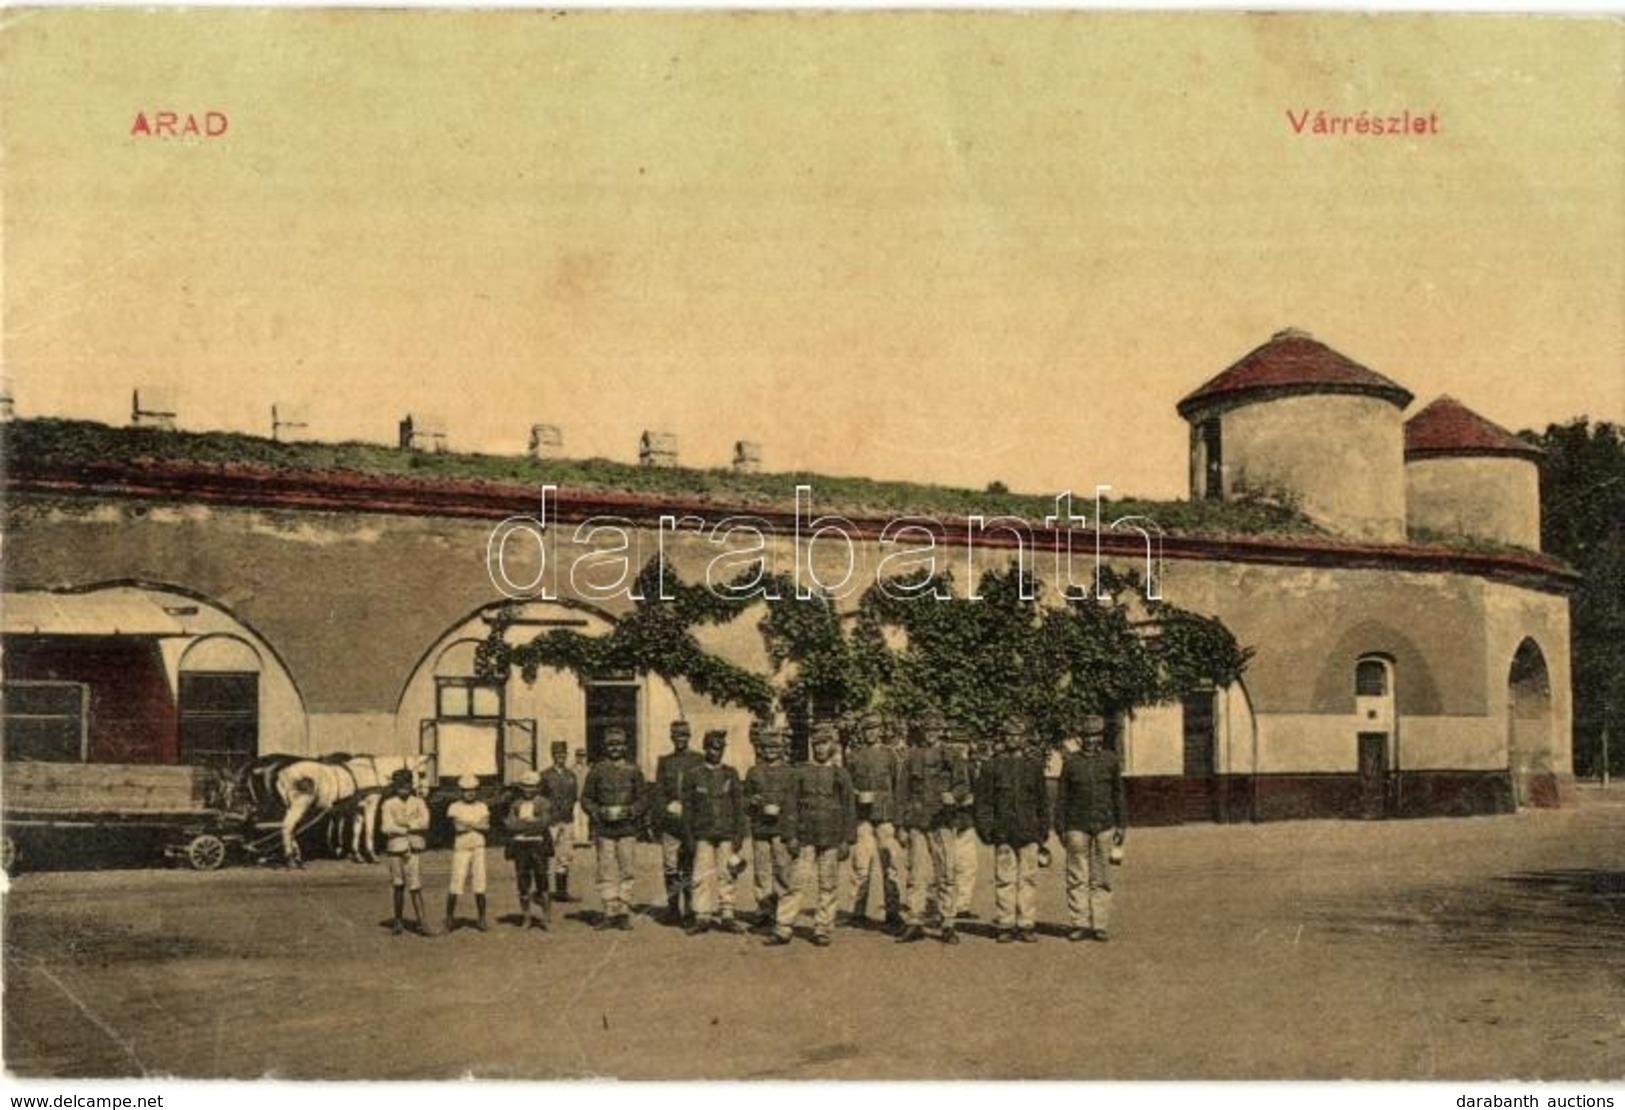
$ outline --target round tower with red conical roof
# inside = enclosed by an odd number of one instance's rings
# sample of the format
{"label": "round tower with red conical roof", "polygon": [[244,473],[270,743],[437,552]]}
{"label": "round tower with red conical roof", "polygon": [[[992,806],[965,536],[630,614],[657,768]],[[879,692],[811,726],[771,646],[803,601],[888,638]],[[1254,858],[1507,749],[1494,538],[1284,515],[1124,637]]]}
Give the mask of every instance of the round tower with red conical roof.
{"label": "round tower with red conical roof", "polygon": [[1408,390],[1301,331],[1289,328],[1280,332],[1179,402],[1178,411],[1191,425],[1191,498],[1231,501],[1248,498],[1293,503],[1319,525],[1335,535],[1375,542],[1402,542],[1407,532],[1402,412],[1413,398]]}
{"label": "round tower with red conical roof", "polygon": [[1440,396],[1405,423],[1405,455],[1407,523],[1413,539],[1425,539],[1429,533],[1447,536],[1466,536],[1540,550],[1540,503],[1538,465],[1541,451],[1448,396]]}

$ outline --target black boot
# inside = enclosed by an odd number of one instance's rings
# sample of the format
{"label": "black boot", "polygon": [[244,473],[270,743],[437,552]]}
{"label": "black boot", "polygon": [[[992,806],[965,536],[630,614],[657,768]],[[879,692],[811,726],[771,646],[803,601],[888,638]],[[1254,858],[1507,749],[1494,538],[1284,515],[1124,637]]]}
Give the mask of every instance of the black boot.
{"label": "black boot", "polygon": [[445,931],[449,934],[455,929],[455,915],[457,900],[457,895],[448,895],[446,901],[445,924]]}
{"label": "black boot", "polygon": [[477,924],[477,929],[482,932],[488,931],[487,910],[487,899],[485,894],[475,894],[478,917]]}
{"label": "black boot", "polygon": [[404,887],[393,887],[393,908],[392,931],[393,935],[401,935],[404,930],[404,916],[405,894]]}
{"label": "black boot", "polygon": [[567,871],[561,871],[554,874],[554,900],[560,903],[568,903],[576,900],[568,892],[568,882],[569,876]]}
{"label": "black boot", "polygon": [[664,873],[667,913],[665,923],[674,926],[680,925],[682,921],[680,876],[675,872],[668,871]]}

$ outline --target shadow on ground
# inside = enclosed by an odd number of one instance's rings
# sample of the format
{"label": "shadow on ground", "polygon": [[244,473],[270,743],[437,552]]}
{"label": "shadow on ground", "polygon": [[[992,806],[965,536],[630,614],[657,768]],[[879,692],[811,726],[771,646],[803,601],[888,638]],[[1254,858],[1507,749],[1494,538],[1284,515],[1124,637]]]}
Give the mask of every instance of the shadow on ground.
{"label": "shadow on ground", "polygon": [[1425,940],[1438,946],[1447,955],[1469,960],[1513,960],[1590,974],[1606,969],[1625,977],[1625,871],[1577,868],[1518,872],[1468,887],[1419,888],[1403,892],[1378,904],[1353,909],[1344,902],[1320,907],[1314,915],[1329,931],[1342,935],[1397,935]]}

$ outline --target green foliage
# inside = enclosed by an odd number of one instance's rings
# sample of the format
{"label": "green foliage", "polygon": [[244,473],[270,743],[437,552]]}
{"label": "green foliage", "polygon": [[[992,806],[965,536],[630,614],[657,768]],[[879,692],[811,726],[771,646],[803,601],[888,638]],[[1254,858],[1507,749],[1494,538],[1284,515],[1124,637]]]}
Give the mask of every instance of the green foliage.
{"label": "green foliage", "polygon": [[645,566],[636,583],[636,606],[603,637],[553,629],[520,646],[505,642],[512,618],[499,618],[475,655],[481,676],[502,676],[514,667],[530,683],[544,666],[567,670],[585,679],[632,672],[684,680],[717,704],[742,706],[763,717],[776,706],[792,717],[873,710],[899,724],[934,708],[968,734],[987,734],[1014,717],[1025,720],[1052,743],[1076,732],[1084,716],[1170,701],[1194,690],[1238,681],[1252,656],[1220,622],[1144,596],[1139,575],[1102,569],[1102,599],[1087,591],[1044,605],[1042,582],[1015,567],[983,575],[975,598],[953,595],[951,576],[899,578],[872,585],[851,613],[823,595],[799,600],[792,579],[777,576],[764,582],[767,612],[758,625],[774,674],[757,676],[702,650],[691,633],[694,627],[736,620],[750,603],[719,598],[705,587],[681,584],[657,558]]}
{"label": "green foliage", "polygon": [[668,681],[686,680],[696,692],[720,705],[742,706],[761,716],[771,712],[775,694],[765,679],[702,649],[692,633],[695,626],[726,623],[741,612],[744,603],[721,599],[704,587],[681,584],[657,556],[642,569],[633,588],[634,609],[615,622],[609,635],[589,636],[567,629],[553,629],[520,646],[507,643],[506,634],[513,622],[513,610],[506,610],[493,622],[487,638],[476,649],[476,672],[483,677],[503,677],[516,668],[526,683],[534,682],[542,668],[564,669],[584,680],[630,674],[657,675]]}
{"label": "green foliage", "polygon": [[1563,425],[1549,425],[1544,433],[1522,432],[1521,437],[1545,450],[1540,465],[1543,550],[1569,561],[1583,578],[1570,603],[1575,773],[1592,776],[1601,772],[1603,737],[1606,729],[1611,774],[1625,773],[1625,436],[1617,425],[1580,418]]}

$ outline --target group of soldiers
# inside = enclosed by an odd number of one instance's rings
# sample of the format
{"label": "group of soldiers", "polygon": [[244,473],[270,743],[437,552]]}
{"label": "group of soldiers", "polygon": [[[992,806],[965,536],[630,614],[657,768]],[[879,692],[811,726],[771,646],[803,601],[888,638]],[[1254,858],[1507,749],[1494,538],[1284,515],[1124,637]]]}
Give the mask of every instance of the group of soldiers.
{"label": "group of soldiers", "polygon": [[[1049,863],[1048,839],[1053,831],[1065,849],[1068,940],[1107,940],[1114,870],[1121,861],[1128,821],[1120,761],[1105,744],[1105,720],[1088,717],[1067,746],[1052,793],[1045,769],[1050,753],[1017,721],[973,744],[951,736],[941,716],[930,712],[892,737],[871,717],[850,724],[843,757],[837,728],[828,722],[813,726],[809,762],[790,764],[784,732],[759,722],[750,727],[757,760],[743,776],[725,761],[727,733],[709,730],[695,753],[688,721],[670,723],[671,751],[660,757],[651,782],[631,759],[624,730],[611,726],[604,735],[604,757],[590,767],[582,783],[565,764],[566,745],[554,744],[552,768],[526,774],[504,816],[518,886],[522,925],[548,928],[550,901],[571,902],[569,871],[577,803],[588,818],[603,909],[597,928],[631,930],[637,844],[643,834],[659,840],[665,887],[665,920],[695,936],[712,930],[747,932],[735,906],[743,871],[751,869],[757,910],[754,925],[770,947],[791,944],[805,886],[814,894],[812,944],[828,947],[836,924],[842,863],[851,864],[852,927],[886,929],[902,944],[924,940],[930,930],[943,942],[956,945],[977,879],[979,841],[994,847],[995,931],[999,943],[1036,942],[1036,873]],[[470,883],[478,906],[477,929],[486,930],[484,849],[492,814],[477,798],[478,781],[467,777],[448,813],[455,835],[445,928],[455,927],[457,898]],[[396,783],[380,814],[395,887],[395,931],[402,931],[403,889],[411,891],[420,927],[426,929],[416,862],[429,814],[407,778]],[[868,915],[878,872],[884,918]]]}

